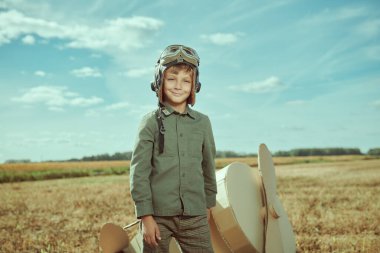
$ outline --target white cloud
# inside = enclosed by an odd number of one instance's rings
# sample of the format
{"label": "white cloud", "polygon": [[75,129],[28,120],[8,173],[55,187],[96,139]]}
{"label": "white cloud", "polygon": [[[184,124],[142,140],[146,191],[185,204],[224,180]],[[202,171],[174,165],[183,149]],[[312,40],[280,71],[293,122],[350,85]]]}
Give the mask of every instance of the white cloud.
{"label": "white cloud", "polygon": [[208,42],[218,45],[227,45],[235,43],[238,39],[238,35],[237,34],[227,33],[214,33],[216,34],[205,35],[201,35],[201,39],[202,39]]}
{"label": "white cloud", "polygon": [[90,109],[86,110],[86,114],[85,115],[89,117],[97,117],[101,116],[104,117],[105,115],[112,116],[118,115],[118,113],[126,113],[130,115],[133,114],[137,115],[141,115],[145,114],[150,111],[154,110],[157,107],[154,105],[141,105],[131,104],[127,102],[120,102],[116,103],[94,109]]}
{"label": "white cloud", "polygon": [[306,104],[306,101],[302,100],[294,100],[286,102],[286,105],[297,105],[295,106],[299,105],[303,105]]}
{"label": "white cloud", "polygon": [[1,0],[0,4],[0,8],[1,8],[5,9],[3,10],[16,9],[25,13],[34,13],[40,15],[50,15],[47,13],[52,13],[52,9],[51,5],[52,4],[47,1],[41,0],[32,1],[26,0]]}
{"label": "white cloud", "polygon": [[89,56],[92,58],[100,58],[103,56],[100,54],[93,53]]}
{"label": "white cloud", "polygon": [[368,15],[368,11],[366,8],[362,7],[343,7],[341,8],[332,10],[330,9],[326,9],[319,13],[305,19],[301,21],[303,23],[301,24],[310,25],[319,25],[332,22],[346,20],[355,18],[360,17],[364,17]]}
{"label": "white cloud", "polygon": [[[104,116],[105,114],[103,113],[107,112],[111,112],[111,113],[119,110],[123,110],[127,108],[130,110],[134,107],[127,102],[117,102],[119,103],[114,103],[100,108],[92,109],[87,110],[85,115],[89,117],[95,117],[103,115]],[[108,115],[110,115],[109,113]]]}
{"label": "white cloud", "polygon": [[17,102],[24,104],[43,104],[47,106],[49,110],[56,111],[64,111],[63,106],[86,107],[102,103],[104,99],[93,96],[90,98],[85,98],[80,96],[76,93],[69,91],[67,87],[57,86],[37,86],[24,91],[21,96],[12,98],[11,100]]}
{"label": "white cloud", "polygon": [[93,96],[90,98],[76,97],[70,100],[68,100],[68,104],[73,106],[77,106],[86,107],[102,103],[103,101],[103,99],[95,96]]}
{"label": "white cloud", "polygon": [[375,107],[380,109],[380,100],[377,100],[373,102],[372,105]]}
{"label": "white cloud", "polygon": [[360,17],[366,16],[368,13],[368,12],[367,8],[363,7],[342,7],[336,11],[336,19],[338,20],[342,20]]}
{"label": "white cloud", "polygon": [[34,87],[24,92],[24,94],[20,97],[14,98],[11,100],[28,104],[39,103],[43,103],[49,106],[62,106],[66,104],[65,93],[66,88],[64,87],[57,87],[41,86],[37,86],[39,87]]}
{"label": "white cloud", "polygon": [[100,24],[88,25],[81,24],[69,25],[58,23],[44,19],[27,16],[22,13],[15,10],[8,11],[0,12],[0,44],[10,43],[13,40],[25,34],[35,34],[44,39],[60,39],[68,41],[65,45],[66,47],[91,49],[109,52],[115,52],[115,50],[127,51],[132,49],[144,47],[145,44],[151,41],[149,38],[154,35],[151,33],[158,30],[165,24],[160,20],[148,17],[138,16],[127,18],[119,18],[111,20],[107,20]]}
{"label": "white cloud", "polygon": [[75,76],[80,77],[101,77],[102,75],[99,70],[94,68],[88,67],[82,67],[84,68],[76,69],[72,70],[71,73],[72,74]]}
{"label": "white cloud", "polygon": [[372,46],[365,48],[365,52],[368,57],[369,58],[375,60],[380,60],[380,46]]}
{"label": "white cloud", "polygon": [[378,35],[380,32],[380,19],[372,19],[374,20],[369,20],[365,22],[362,23],[356,27],[356,32],[358,32],[358,33],[366,36],[371,37]]}
{"label": "white cloud", "polygon": [[31,35],[27,35],[23,37],[22,40],[23,44],[30,45],[34,45],[35,43],[35,38]]}
{"label": "white cloud", "polygon": [[38,70],[39,71],[35,71],[34,74],[35,75],[41,77],[45,77],[47,75],[44,71]]}
{"label": "white cloud", "polygon": [[124,109],[130,106],[128,102],[118,102],[120,103],[116,103],[106,106],[105,109],[107,111],[117,110]]}
{"label": "white cloud", "polygon": [[136,78],[145,76],[149,75],[153,76],[154,70],[153,68],[133,68],[135,69],[130,69],[125,72],[124,74],[129,77]]}
{"label": "white cloud", "polygon": [[279,78],[273,76],[261,81],[255,81],[245,84],[230,86],[229,88],[233,90],[246,92],[251,93],[262,93],[273,92],[281,90],[285,88],[283,84],[280,80]]}

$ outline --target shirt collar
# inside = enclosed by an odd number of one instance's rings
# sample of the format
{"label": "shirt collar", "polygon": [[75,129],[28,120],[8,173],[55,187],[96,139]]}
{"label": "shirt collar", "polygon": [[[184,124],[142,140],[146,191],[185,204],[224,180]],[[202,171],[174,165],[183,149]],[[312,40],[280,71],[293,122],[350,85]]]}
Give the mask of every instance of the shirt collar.
{"label": "shirt collar", "polygon": [[187,115],[192,118],[195,119],[195,114],[194,110],[193,110],[187,105],[184,113],[179,113],[174,110],[171,106],[165,103],[162,111],[166,117],[172,114],[173,113],[178,114]]}

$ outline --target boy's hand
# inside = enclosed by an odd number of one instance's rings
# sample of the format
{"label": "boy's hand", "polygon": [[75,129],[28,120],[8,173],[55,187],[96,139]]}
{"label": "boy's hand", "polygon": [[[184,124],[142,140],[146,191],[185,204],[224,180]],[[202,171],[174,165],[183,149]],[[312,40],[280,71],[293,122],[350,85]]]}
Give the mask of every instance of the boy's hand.
{"label": "boy's hand", "polygon": [[142,229],[143,237],[147,244],[151,246],[157,247],[158,245],[157,240],[161,240],[160,233],[158,226],[153,217],[154,216],[149,215],[148,216],[144,216],[141,218],[142,224]]}

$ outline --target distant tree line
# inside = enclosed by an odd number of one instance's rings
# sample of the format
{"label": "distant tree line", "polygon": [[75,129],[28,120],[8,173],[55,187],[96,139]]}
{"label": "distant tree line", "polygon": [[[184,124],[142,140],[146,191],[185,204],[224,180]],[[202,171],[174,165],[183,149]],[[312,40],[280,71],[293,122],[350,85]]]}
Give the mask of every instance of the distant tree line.
{"label": "distant tree line", "polygon": [[[361,152],[359,148],[300,148],[298,149],[293,149],[289,151],[278,151],[273,153],[273,156],[321,156],[344,155],[366,155]],[[132,156],[132,151],[126,152],[117,152],[111,155],[107,153],[103,154],[88,156],[78,159],[74,158],[66,161],[102,161],[125,160],[131,160]],[[216,157],[219,158],[250,157],[254,157],[258,154],[252,153],[241,153],[233,151],[216,151]],[[5,163],[29,163],[32,161],[29,159],[11,159],[4,162]],[[366,154],[371,156],[380,156],[380,148],[371,148]]]}
{"label": "distant tree line", "polygon": [[104,161],[123,160],[130,160],[132,156],[132,152],[130,151],[126,152],[117,152],[112,155],[108,154],[108,153],[96,155],[88,156],[86,156],[81,159],[71,159],[68,161]]}
{"label": "distant tree line", "polygon": [[[319,156],[342,155],[364,155],[359,148],[301,148],[297,149],[293,149],[289,151],[278,151],[272,154],[274,156]],[[86,156],[81,159],[72,159],[69,161],[92,161],[115,160],[130,160],[132,156],[132,151],[128,152],[124,152],[122,153],[118,152],[112,155],[107,154],[103,154],[91,156]],[[249,157],[254,157],[258,155],[255,153],[245,153],[232,151],[228,150],[229,151],[216,151],[216,157],[219,158]],[[373,148],[368,151],[367,155],[380,155],[380,148]]]}
{"label": "distant tree line", "polygon": [[10,160],[6,160],[4,163],[12,164],[15,163],[29,163],[32,161],[29,159],[8,159]]}
{"label": "distant tree line", "polygon": [[233,151],[216,151],[216,157],[219,158],[223,158],[240,157],[254,157],[258,155],[254,153],[240,153]]}
{"label": "distant tree line", "polygon": [[302,148],[298,149],[293,149],[289,151],[278,151],[273,154],[275,156],[330,156],[335,155],[333,156],[340,155],[363,155],[359,148]]}
{"label": "distant tree line", "polygon": [[369,150],[367,154],[370,155],[376,156],[380,156],[380,148],[373,148]]}

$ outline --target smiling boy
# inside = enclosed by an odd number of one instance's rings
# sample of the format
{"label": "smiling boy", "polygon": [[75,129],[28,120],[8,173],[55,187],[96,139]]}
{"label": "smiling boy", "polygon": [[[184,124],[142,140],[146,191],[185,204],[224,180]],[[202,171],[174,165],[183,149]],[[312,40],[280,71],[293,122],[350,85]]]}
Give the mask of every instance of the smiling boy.
{"label": "smiling boy", "polygon": [[135,203],[136,216],[141,219],[142,234],[144,239],[143,246],[143,252],[169,252],[169,243],[172,237],[175,237],[183,252],[213,252],[208,221],[210,214],[210,210],[216,203],[216,195],[217,191],[215,175],[215,145],[210,121],[207,116],[190,108],[195,104],[195,93],[200,91],[199,72],[199,57],[194,49],[181,45],[170,45],[163,51],[156,66],[155,78],[151,88],[156,92],[159,102],[159,109],[144,116],[139,128],[138,134],[132,157],[131,164],[130,184],[132,197]]}

